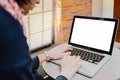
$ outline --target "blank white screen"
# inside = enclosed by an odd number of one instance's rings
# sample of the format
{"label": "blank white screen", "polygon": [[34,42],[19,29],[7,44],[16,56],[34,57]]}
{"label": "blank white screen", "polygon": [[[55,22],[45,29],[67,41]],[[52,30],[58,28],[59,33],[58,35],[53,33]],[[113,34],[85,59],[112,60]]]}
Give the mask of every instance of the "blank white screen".
{"label": "blank white screen", "polygon": [[111,42],[114,28],[115,24],[115,22],[111,21],[97,20],[85,19],[79,18],[75,18],[75,21],[73,27],[73,31],[72,33],[70,42],[77,44],[78,44],[89,47],[95,48],[100,50],[109,51],[110,49]]}

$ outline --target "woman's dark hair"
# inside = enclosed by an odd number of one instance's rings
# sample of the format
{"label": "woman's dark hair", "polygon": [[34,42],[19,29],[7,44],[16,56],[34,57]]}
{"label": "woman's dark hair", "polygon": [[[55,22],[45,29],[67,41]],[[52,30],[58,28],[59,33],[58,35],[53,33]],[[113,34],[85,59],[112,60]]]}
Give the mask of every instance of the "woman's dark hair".
{"label": "woman's dark hair", "polygon": [[18,4],[18,5],[22,6],[20,5],[26,4],[30,2],[30,0],[15,0]]}

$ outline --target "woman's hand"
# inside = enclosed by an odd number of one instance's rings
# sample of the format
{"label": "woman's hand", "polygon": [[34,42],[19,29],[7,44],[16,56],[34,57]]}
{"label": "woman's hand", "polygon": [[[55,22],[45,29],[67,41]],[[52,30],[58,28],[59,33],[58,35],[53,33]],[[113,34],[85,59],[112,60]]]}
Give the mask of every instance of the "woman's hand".
{"label": "woman's hand", "polygon": [[64,57],[66,53],[67,54],[70,54],[70,52],[67,52],[73,49],[67,46],[69,45],[66,44],[62,45],[64,44],[57,46],[54,48],[50,49],[50,50],[43,53],[39,55],[38,56],[40,63],[42,63],[46,61],[48,61],[49,58],[49,60],[52,59],[60,59]]}
{"label": "woman's hand", "polygon": [[54,48],[46,52],[47,56],[48,54],[49,59],[60,59],[64,57],[66,53],[67,54],[71,54],[70,53],[69,51],[74,49],[71,48],[67,46],[69,45],[65,44],[63,45],[61,45]]}
{"label": "woman's hand", "polygon": [[75,57],[77,56],[73,56],[65,55],[65,56],[62,61],[61,64],[61,71],[60,75],[61,75],[65,76],[68,80],[72,80],[71,79],[78,70],[80,67],[82,63],[82,61],[79,56]]}

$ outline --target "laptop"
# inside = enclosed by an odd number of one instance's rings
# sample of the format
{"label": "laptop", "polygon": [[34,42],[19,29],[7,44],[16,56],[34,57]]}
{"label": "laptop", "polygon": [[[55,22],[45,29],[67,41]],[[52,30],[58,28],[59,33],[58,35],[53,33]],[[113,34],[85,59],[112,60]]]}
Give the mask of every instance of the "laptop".
{"label": "laptop", "polygon": [[[68,46],[72,47],[74,49],[71,51],[71,55],[81,56],[81,58],[83,61],[83,63],[81,67],[78,71],[78,73],[82,74],[88,77],[94,77],[94,76],[103,66],[110,58],[112,56],[112,52],[114,43],[115,36],[117,28],[118,21],[117,19],[109,18],[92,17],[86,16],[74,16],[72,25],[69,39]],[[60,60],[53,60],[52,62],[59,65],[60,64]]]}

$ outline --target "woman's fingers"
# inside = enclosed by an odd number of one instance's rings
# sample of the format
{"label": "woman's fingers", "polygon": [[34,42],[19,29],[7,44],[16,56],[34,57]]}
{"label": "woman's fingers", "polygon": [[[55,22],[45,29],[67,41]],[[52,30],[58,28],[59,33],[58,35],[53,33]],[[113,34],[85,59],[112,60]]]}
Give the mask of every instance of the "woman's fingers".
{"label": "woman's fingers", "polygon": [[67,52],[64,54],[69,55],[71,54],[71,52]]}

